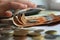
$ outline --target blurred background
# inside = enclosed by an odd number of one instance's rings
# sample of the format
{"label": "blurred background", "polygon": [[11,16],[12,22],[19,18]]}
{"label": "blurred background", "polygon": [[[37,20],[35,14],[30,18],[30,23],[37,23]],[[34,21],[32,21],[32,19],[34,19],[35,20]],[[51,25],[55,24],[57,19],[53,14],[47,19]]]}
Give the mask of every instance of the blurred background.
{"label": "blurred background", "polygon": [[34,1],[30,0],[31,1],[36,4],[40,6],[41,7],[48,9],[56,10],[60,10],[60,0],[32,0]]}

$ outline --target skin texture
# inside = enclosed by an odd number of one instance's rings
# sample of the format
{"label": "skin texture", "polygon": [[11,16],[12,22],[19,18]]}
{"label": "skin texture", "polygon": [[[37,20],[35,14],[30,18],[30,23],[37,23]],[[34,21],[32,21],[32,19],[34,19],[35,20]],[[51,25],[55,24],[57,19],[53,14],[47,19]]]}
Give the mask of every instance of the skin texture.
{"label": "skin texture", "polygon": [[12,16],[12,12],[8,10],[12,9],[16,9],[14,10],[21,9],[32,8],[36,8],[36,5],[32,3],[28,0],[0,0],[0,17],[11,17]]}

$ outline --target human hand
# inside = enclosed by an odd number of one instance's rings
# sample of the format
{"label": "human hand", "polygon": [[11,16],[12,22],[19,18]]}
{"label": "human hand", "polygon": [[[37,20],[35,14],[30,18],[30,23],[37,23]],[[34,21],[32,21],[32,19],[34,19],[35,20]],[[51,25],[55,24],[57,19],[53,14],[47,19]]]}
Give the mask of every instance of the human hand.
{"label": "human hand", "polygon": [[11,17],[12,16],[12,12],[8,10],[12,9],[17,10],[15,9],[19,9],[32,8],[36,8],[36,5],[30,2],[28,1],[30,0],[0,0],[0,17]]}

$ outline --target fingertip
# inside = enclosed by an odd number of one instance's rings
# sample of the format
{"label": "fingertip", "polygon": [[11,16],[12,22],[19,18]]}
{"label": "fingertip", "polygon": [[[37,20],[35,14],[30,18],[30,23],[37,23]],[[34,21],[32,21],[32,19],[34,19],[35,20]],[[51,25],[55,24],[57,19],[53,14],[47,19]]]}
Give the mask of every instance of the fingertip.
{"label": "fingertip", "polygon": [[32,8],[36,8],[38,6],[36,4],[29,2],[27,3],[28,7]]}
{"label": "fingertip", "polygon": [[35,8],[38,6],[35,4],[34,3],[32,7]]}
{"label": "fingertip", "polygon": [[12,16],[12,12],[10,11],[6,11],[4,14],[5,17],[11,17]]}
{"label": "fingertip", "polygon": [[20,9],[25,9],[29,7],[25,4],[21,5],[20,3]]}
{"label": "fingertip", "polygon": [[28,7],[25,3],[24,7],[27,8]]}

